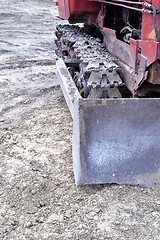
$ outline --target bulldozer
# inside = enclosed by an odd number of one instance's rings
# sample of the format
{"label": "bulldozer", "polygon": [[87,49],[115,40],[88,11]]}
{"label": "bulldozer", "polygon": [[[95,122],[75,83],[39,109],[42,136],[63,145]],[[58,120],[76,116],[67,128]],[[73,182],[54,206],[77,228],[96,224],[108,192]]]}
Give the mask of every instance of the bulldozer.
{"label": "bulldozer", "polygon": [[148,187],[160,186],[160,0],[58,0],[57,3],[60,19],[68,20],[68,24],[62,24],[57,26],[56,34],[57,54],[59,58],[56,63],[57,67],[56,74],[73,119],[73,143],[72,147],[74,172],[76,185],[110,183],[137,185]]}

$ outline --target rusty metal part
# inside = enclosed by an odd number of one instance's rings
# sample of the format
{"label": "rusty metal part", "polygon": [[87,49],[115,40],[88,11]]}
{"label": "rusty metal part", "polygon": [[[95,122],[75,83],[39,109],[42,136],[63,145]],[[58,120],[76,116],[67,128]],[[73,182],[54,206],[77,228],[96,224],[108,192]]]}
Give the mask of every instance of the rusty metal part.
{"label": "rusty metal part", "polygon": [[147,80],[147,82],[149,82],[153,84],[160,84],[160,61],[158,60],[156,61],[152,64],[151,65],[148,70],[149,72]]}

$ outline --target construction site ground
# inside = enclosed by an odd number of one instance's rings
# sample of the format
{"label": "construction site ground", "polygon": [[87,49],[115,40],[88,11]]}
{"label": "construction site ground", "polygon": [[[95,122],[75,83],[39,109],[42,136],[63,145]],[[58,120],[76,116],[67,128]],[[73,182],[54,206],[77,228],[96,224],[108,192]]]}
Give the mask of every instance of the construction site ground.
{"label": "construction site ground", "polygon": [[111,184],[85,186],[75,187],[72,165],[72,119],[66,104],[55,74],[55,68],[56,56],[54,51],[56,47],[54,42],[55,38],[54,32],[57,24],[64,22],[57,18],[57,8],[54,1],[22,0],[0,0],[0,128],[0,239],[7,240],[56,240],[60,239],[85,240],[98,240],[102,239],[113,240],[141,240],[160,240],[160,189],[149,189],[137,186],[131,186]]}

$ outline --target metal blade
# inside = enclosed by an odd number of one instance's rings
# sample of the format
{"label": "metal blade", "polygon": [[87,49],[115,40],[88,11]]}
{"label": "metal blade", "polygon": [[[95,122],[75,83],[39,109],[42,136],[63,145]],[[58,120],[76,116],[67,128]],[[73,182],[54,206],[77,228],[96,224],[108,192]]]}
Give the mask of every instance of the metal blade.
{"label": "metal blade", "polygon": [[76,182],[77,185],[99,183],[112,183],[140,185],[150,187],[160,184],[160,135],[159,131],[160,127],[160,99],[119,99],[89,100],[79,99],[79,100],[75,109],[73,132],[73,159]]}
{"label": "metal blade", "polygon": [[132,184],[134,185],[138,184],[142,186],[152,187],[156,185],[160,186],[160,103],[160,99],[140,99],[136,98],[124,99],[85,99],[81,97],[64,63],[62,59],[57,61],[57,75],[63,92],[73,118],[73,162],[76,185],[106,183]]}

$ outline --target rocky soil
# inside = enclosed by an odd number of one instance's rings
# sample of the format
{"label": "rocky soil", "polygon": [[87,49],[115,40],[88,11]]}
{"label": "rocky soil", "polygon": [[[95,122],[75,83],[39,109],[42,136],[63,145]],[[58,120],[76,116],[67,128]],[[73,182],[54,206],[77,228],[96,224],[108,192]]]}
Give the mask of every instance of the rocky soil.
{"label": "rocky soil", "polygon": [[143,188],[138,186],[103,185],[76,187],[74,181],[71,150],[72,136],[72,120],[55,75],[55,66],[56,56],[54,52],[56,47],[54,43],[55,37],[54,33],[56,24],[61,23],[60,19],[56,18],[57,12],[55,1],[21,0],[0,0],[0,119],[0,235],[0,239],[7,240],[50,240],[67,239],[82,240],[86,239],[131,240],[139,239],[146,240],[160,240],[160,190]]}

